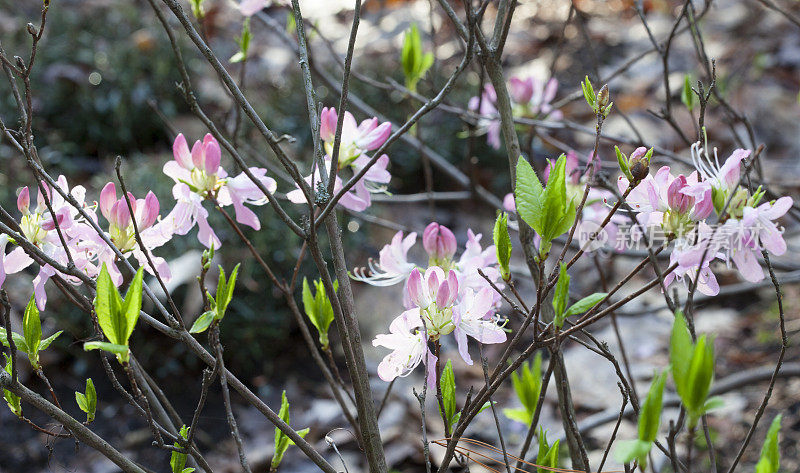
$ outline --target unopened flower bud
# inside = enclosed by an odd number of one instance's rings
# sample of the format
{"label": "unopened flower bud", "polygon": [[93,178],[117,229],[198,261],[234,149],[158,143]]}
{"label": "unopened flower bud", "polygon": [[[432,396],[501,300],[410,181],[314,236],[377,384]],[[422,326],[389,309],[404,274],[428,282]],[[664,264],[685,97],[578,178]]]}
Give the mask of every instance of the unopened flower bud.
{"label": "unopened flower bud", "polygon": [[427,226],[423,234],[423,245],[426,251],[429,255],[431,259],[436,261],[449,260],[455,253],[457,245],[455,235],[446,227],[434,222]]}
{"label": "unopened flower bud", "polygon": [[631,175],[635,181],[640,181],[646,178],[649,173],[649,163],[653,151],[651,147],[650,151],[643,147],[639,147],[630,155],[629,162],[629,167]]}
{"label": "unopened flower bud", "polygon": [[31,22],[27,23],[26,28],[29,34],[30,34],[33,36],[38,36],[38,32],[36,28]]}
{"label": "unopened flower bud", "polygon": [[596,100],[597,106],[600,111],[604,110],[609,103],[610,96],[609,91],[607,84],[599,90],[596,96]]}

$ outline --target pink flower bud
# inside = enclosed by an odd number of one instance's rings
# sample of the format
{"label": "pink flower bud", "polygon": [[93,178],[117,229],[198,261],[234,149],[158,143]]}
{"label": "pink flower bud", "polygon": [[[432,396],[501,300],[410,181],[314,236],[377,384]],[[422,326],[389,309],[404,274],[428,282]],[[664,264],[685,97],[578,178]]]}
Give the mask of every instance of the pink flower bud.
{"label": "pink flower bud", "polygon": [[685,176],[681,174],[672,181],[667,190],[667,201],[670,208],[681,214],[686,213],[694,203],[694,198],[681,192],[687,185],[687,180]]}
{"label": "pink flower bud", "polygon": [[108,182],[104,187],[101,192],[99,201],[98,205],[102,215],[108,219],[110,218],[110,212],[115,202],[117,201],[115,184],[112,182]]}
{"label": "pink flower bud", "polygon": [[205,169],[205,158],[202,141],[196,140],[191,150],[191,158],[193,166],[200,169]]}
{"label": "pink flower bud", "polygon": [[452,231],[446,227],[434,222],[427,226],[423,234],[423,245],[426,251],[432,259],[439,260],[448,259],[452,257],[455,253],[457,245],[456,239]]}
{"label": "pink flower bud", "polygon": [[116,201],[111,208],[109,222],[117,227],[117,228],[124,229],[128,227],[130,223],[130,213],[125,198]]}
{"label": "pink flower bud", "polygon": [[417,306],[425,307],[427,303],[423,286],[422,274],[420,272],[416,267],[410,274],[407,284],[407,288],[410,300]]}
{"label": "pink flower bud", "polygon": [[151,190],[146,196],[143,208],[141,211],[141,219],[139,225],[141,230],[148,228],[154,224],[158,216],[160,208],[159,202],[154,193]]}
{"label": "pink flower bud", "polygon": [[182,167],[186,169],[192,169],[192,155],[189,150],[187,142],[183,134],[181,132],[175,139],[173,145],[173,155],[176,162]]}
{"label": "pink flower bud", "polygon": [[338,116],[335,108],[331,107],[324,107],[322,110],[320,120],[320,138],[325,142],[333,142],[334,140]]}
{"label": "pink flower bud", "polygon": [[509,92],[513,101],[518,104],[525,104],[529,103],[534,94],[533,82],[533,78],[521,79],[517,77],[512,77],[509,81]]}
{"label": "pink flower bud", "polygon": [[203,145],[204,161],[205,163],[203,168],[208,175],[212,175],[217,173],[221,159],[221,152],[218,141],[210,134],[206,134],[203,141]]}
{"label": "pink flower bud", "polygon": [[24,214],[28,214],[30,203],[30,195],[29,188],[26,186],[21,189],[17,201],[17,206],[20,212]]}
{"label": "pink flower bud", "polygon": [[364,121],[359,128],[359,136],[356,140],[356,146],[363,149],[370,150],[376,149],[385,143],[391,133],[391,122],[384,122],[379,125],[377,118],[372,118],[374,119]]}
{"label": "pink flower bud", "polygon": [[458,293],[459,286],[456,273],[452,270],[450,270],[446,281],[441,283],[436,294],[437,306],[440,308],[448,307],[455,303]]}

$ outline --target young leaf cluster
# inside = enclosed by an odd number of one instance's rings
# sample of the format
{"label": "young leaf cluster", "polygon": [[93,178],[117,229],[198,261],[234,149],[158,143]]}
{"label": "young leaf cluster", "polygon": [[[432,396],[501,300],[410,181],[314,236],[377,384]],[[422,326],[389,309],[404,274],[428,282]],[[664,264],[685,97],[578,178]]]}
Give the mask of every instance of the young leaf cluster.
{"label": "young leaf cluster", "polygon": [[516,183],[516,199],[518,215],[538,233],[541,239],[539,253],[540,257],[546,257],[552,245],[552,241],[569,230],[575,221],[576,215],[575,201],[567,199],[565,173],[566,157],[563,153],[552,167],[547,183],[544,188],[532,167],[522,156],[518,159]]}
{"label": "young leaf cluster", "polygon": [[250,43],[252,39],[252,34],[250,28],[250,17],[246,17],[243,23],[242,31],[240,36],[235,38],[236,42],[240,49],[228,60],[232,63],[238,63],[244,61],[247,57],[249,51]]}
{"label": "young leaf cluster", "polygon": [[[274,443],[275,441],[274,454],[271,463],[271,472],[277,469],[286,451],[290,445],[294,445],[294,442],[284,433],[276,427]],[[281,407],[279,412],[279,416],[287,425],[290,421],[289,406],[285,390],[282,394]],[[309,427],[295,432],[302,438],[309,432]]]}
{"label": "young leaf cluster", "polygon": [[587,75],[581,85],[584,96],[587,103],[595,114],[599,115],[601,114],[604,118],[608,116],[613,105],[613,102],[609,102],[609,95],[607,86],[603,86],[599,92],[595,93],[594,89]]}
{"label": "young leaf cluster", "polygon": [[[172,450],[170,461],[171,473],[191,473],[196,470],[193,468],[186,468],[185,465],[187,461],[187,454]],[[183,425],[178,433],[183,440],[188,440],[188,436],[189,430],[187,426]],[[173,446],[177,448],[182,448],[182,445],[176,441]]]}
{"label": "young leaf cluster", "polygon": [[641,470],[645,470],[647,463],[647,456],[651,449],[658,433],[663,402],[663,392],[668,372],[663,371],[654,378],[647,396],[640,408],[638,423],[638,439],[620,442],[615,451],[615,456],[618,462],[627,463],[636,460]]}
{"label": "young leaf cluster", "polygon": [[75,399],[80,409],[87,414],[87,423],[92,422],[95,418],[97,402],[97,397],[95,388],[92,379],[88,378],[86,382],[85,394],[77,391],[75,393]]}
{"label": "young leaf cluster", "polygon": [[195,321],[190,329],[190,333],[203,333],[215,321],[221,321],[225,315],[226,310],[232,299],[239,268],[241,264],[237,264],[231,273],[230,277],[226,279],[226,275],[222,266],[219,266],[219,276],[216,294],[216,297],[212,297],[210,293],[207,294],[210,306],[209,310],[200,315]]}
{"label": "young leaf cluster", "polygon": [[551,446],[547,439],[547,433],[545,429],[540,426],[538,435],[539,445],[536,464],[541,466],[543,468],[537,468],[536,473],[549,473],[558,467],[559,448],[560,440],[556,440]]}
{"label": "young leaf cluster", "polygon": [[700,417],[707,412],[721,406],[721,400],[716,397],[708,399],[708,395],[714,378],[714,354],[713,341],[708,339],[706,335],[699,337],[697,341],[693,344],[683,313],[677,310],[670,340],[670,357],[672,374],[677,392],[688,414],[688,424],[690,429],[695,427]]}
{"label": "young leaf cluster", "polygon": [[519,370],[512,374],[512,384],[515,392],[523,407],[521,408],[507,408],[503,410],[504,415],[510,419],[527,425],[531,424],[538,402],[540,396],[542,385],[542,373],[541,371],[542,359],[541,353],[537,353],[532,368],[528,362],[523,363]]}
{"label": "young leaf cluster", "polygon": [[417,83],[426,73],[432,65],[434,61],[434,57],[432,53],[423,53],[422,43],[420,35],[416,24],[412,24],[405,34],[401,54],[401,62],[406,82],[406,88],[413,92],[416,92]]}
{"label": "young leaf cluster", "polygon": [[97,280],[97,286],[94,307],[101,330],[109,342],[85,342],[84,350],[93,350],[97,349],[116,354],[119,363],[128,363],[130,354],[129,345],[129,339],[138,320],[141,308],[142,298],[143,268],[140,267],[129,286],[127,293],[123,299],[113,283],[104,263]]}
{"label": "young leaf cluster", "polygon": [[[311,287],[306,278],[304,278],[302,295],[305,312],[307,316],[317,330],[319,342],[324,350],[329,349],[329,339],[328,334],[330,325],[334,319],[334,314],[332,304],[328,297],[323,284],[321,280],[314,281],[315,291],[312,295]],[[334,281],[334,291],[338,291],[338,281]]]}
{"label": "young leaf cluster", "polygon": [[[59,331],[43,340],[42,339],[41,323],[39,311],[32,296],[25,310],[23,318],[23,334],[11,333],[12,339],[17,349],[27,354],[30,362],[34,370],[40,369],[39,358],[39,353],[49,347],[52,342],[63,332]],[[0,326],[0,342],[7,347],[10,346],[8,339],[6,330]]]}

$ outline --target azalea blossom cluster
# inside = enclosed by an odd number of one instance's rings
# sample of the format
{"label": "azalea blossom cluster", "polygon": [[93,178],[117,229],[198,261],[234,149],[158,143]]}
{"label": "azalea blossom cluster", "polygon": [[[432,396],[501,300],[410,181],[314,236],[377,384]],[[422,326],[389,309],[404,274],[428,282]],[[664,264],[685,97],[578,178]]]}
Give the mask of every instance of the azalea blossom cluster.
{"label": "azalea blossom cluster", "polygon": [[[120,196],[114,183],[108,182],[100,192],[99,201],[87,202],[86,189],[82,186],[69,187],[64,176],[59,176],[56,182],[59,190],[55,192],[46,182],[40,182],[35,207],[31,205],[31,190],[26,186],[19,191],[17,205],[20,215],[18,225],[23,237],[61,267],[74,264],[75,269],[94,279],[104,264],[116,286],[124,280],[118,266],[120,256],[134,259],[151,274],[158,274],[164,281],[171,278],[170,268],[164,258],[154,255],[152,251],[168,242],[175,235],[185,235],[196,225],[199,229],[197,238],[208,247],[220,248],[221,242],[207,222],[208,212],[202,205],[207,199],[219,207],[234,206],[237,221],[256,229],[261,227],[256,214],[243,204],[262,205],[267,201],[261,189],[244,173],[232,178],[220,167],[221,154],[218,142],[210,135],[195,143],[190,152],[184,136],[180,133],[173,144],[174,159],[164,164],[164,173],[174,179],[173,196],[176,201],[172,210],[160,219],[161,205],[152,190],[142,200],[129,193]],[[35,262],[17,242],[5,235],[0,235],[0,287],[8,274],[18,273]],[[44,309],[46,301],[45,283],[56,274],[72,284],[80,284],[80,278],[60,272],[50,264],[44,263],[33,281],[35,300],[39,309]],[[266,177],[266,170],[254,167],[249,170],[268,191],[274,192],[276,184],[272,178]],[[71,196],[77,206],[66,200],[62,194]],[[18,245],[6,254],[9,243]]]}
{"label": "azalea blossom cluster", "polygon": [[[379,123],[377,118],[366,119],[359,124],[350,112],[345,110],[337,161],[337,172],[333,190],[336,194],[343,189],[344,185],[339,173],[349,168],[354,175],[366,168],[371,159],[365,152],[377,149],[385,143],[391,134],[391,123],[387,122]],[[385,192],[391,176],[387,169],[390,157],[383,153],[357,183],[340,198],[339,203],[342,207],[359,212],[371,206],[371,194]],[[324,171],[315,164],[310,175],[303,178],[315,191],[323,181],[322,172],[329,177],[333,163],[334,146],[338,115],[335,108],[324,107],[321,112],[320,121],[320,135],[325,153],[323,160],[325,165]],[[299,187],[286,194],[293,203],[307,203],[306,197]]]}
{"label": "azalea blossom cluster", "polygon": [[[439,342],[441,338],[452,333],[455,338],[460,354],[466,363],[472,364],[467,342],[468,336],[481,343],[491,344],[505,342],[506,336],[496,313],[501,297],[491,286],[490,281],[502,289],[494,245],[482,249],[480,242],[482,235],[468,231],[465,251],[456,259],[457,239],[451,230],[435,222],[428,225],[423,234],[423,246],[428,256],[427,266],[419,266],[408,260],[408,252],[416,244],[417,234],[398,232],[389,243],[380,250],[378,262],[370,260],[369,271],[363,269],[354,271],[353,279],[377,286],[386,286],[404,283],[404,311],[390,323],[389,334],[380,334],[373,340],[373,345],[388,348],[393,351],[384,357],[378,368],[379,377],[386,381],[409,375],[421,362],[426,364],[429,383],[434,383],[436,356],[429,349],[428,342]],[[486,280],[480,275],[479,270],[486,275]]]}
{"label": "azalea blossom cluster", "polygon": [[[663,166],[654,174],[649,174],[630,190],[626,202],[635,210],[638,223],[643,227],[660,226],[667,238],[675,243],[669,262],[677,267],[674,271],[665,276],[665,283],[669,284],[678,279],[688,285],[697,277],[697,290],[707,295],[719,294],[719,285],[710,266],[715,259],[736,267],[744,279],[751,282],[758,282],[764,278],[764,272],[758,261],[758,255],[763,249],[776,256],[786,252],[786,244],[776,221],[786,213],[792,205],[792,197],[784,196],[773,201],[763,202],[764,192],[759,188],[752,192],[740,185],[742,161],[750,155],[750,150],[737,149],[720,166],[715,147],[711,159],[707,147],[698,142],[691,146],[692,160],[697,169],[687,176],[682,174],[674,175],[669,166]],[[618,179],[619,192],[624,193],[631,184],[624,176]],[[714,226],[709,222],[712,217],[716,218]]]}
{"label": "azalea blossom cluster", "polygon": [[[563,116],[562,112],[553,108],[551,104],[557,92],[558,84],[554,77],[545,82],[532,77],[522,78],[513,76],[508,83],[508,89],[512,104],[513,117],[538,118],[548,117],[554,120],[561,120]],[[486,84],[480,96],[472,97],[469,102],[469,109],[476,112],[480,115],[479,126],[487,135],[487,141],[495,150],[500,148],[500,120],[496,106],[497,96],[495,89],[491,84]]]}

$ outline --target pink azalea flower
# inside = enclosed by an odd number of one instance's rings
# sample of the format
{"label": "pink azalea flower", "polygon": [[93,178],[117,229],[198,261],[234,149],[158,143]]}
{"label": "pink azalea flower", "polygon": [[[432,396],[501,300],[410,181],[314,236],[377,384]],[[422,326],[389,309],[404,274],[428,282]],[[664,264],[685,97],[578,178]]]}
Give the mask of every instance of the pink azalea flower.
{"label": "pink azalea flower", "polygon": [[740,178],[740,165],[743,160],[747,158],[750,154],[750,150],[740,149],[735,150],[722,166],[719,165],[716,148],[713,149],[714,159],[712,161],[708,154],[708,150],[702,147],[700,142],[696,142],[691,147],[691,154],[693,163],[703,179],[708,180],[713,188],[726,192],[735,191]]}
{"label": "pink azalea flower", "polygon": [[[697,284],[697,290],[703,294],[713,296],[719,294],[719,285],[714,274],[710,268],[711,261],[722,255],[709,239],[712,234],[711,228],[702,222],[694,234],[687,239],[678,239],[674,249],[670,255],[670,265],[677,263],[677,268],[664,277],[665,286],[669,286],[675,280],[683,282],[686,287],[690,288],[695,278],[699,277]],[[688,243],[693,240],[698,240],[695,244]]]}
{"label": "pink azalea flower", "polygon": [[386,355],[379,365],[377,371],[380,378],[388,383],[398,377],[408,376],[425,359],[428,373],[427,381],[430,386],[435,386],[435,356],[427,349],[427,338],[424,331],[418,307],[404,312],[391,323],[389,328],[390,334],[378,334],[373,341],[373,346],[382,346],[393,351]]}
{"label": "pink azalea flower", "polygon": [[469,366],[473,363],[468,351],[467,336],[471,337],[480,343],[489,344],[501,343],[506,341],[506,333],[492,318],[495,305],[495,291],[489,287],[485,287],[476,293],[471,289],[467,289],[461,301],[454,311],[453,321],[455,326],[454,333],[458,346],[460,355]]}
{"label": "pink azalea flower", "polygon": [[[509,81],[508,85],[514,116],[519,117],[540,118],[546,116],[555,120],[561,120],[564,115],[558,110],[554,110],[551,104],[555,97],[559,85],[553,77],[545,83],[532,77],[525,78],[513,77]],[[494,87],[490,84],[486,84],[480,98],[475,96],[471,98],[468,105],[469,109],[481,115],[478,125],[482,132],[487,134],[487,143],[497,150],[500,146],[500,123],[496,106],[497,96]]]}
{"label": "pink azalea flower", "polygon": [[208,211],[202,206],[203,198],[193,192],[187,184],[178,183],[173,188],[173,196],[176,200],[176,204],[173,209],[156,227],[164,234],[186,235],[196,224],[198,227],[198,239],[204,246],[217,248],[221,247],[221,242],[207,221]]}
{"label": "pink azalea flower", "polygon": [[[338,172],[350,168],[354,174],[361,172],[371,160],[366,152],[381,147],[391,135],[391,123],[387,122],[379,123],[376,117],[365,120],[358,124],[352,114],[346,111],[343,122],[338,161]],[[355,186],[342,196],[337,203],[348,209],[359,212],[364,210],[371,205],[370,193],[385,192],[386,186],[391,181],[391,176],[387,169],[390,160],[386,154],[380,156],[374,165],[369,168]],[[330,175],[335,134],[338,116],[335,108],[323,107],[320,118],[320,134],[326,154],[324,159],[326,175]],[[314,190],[322,180],[319,168],[314,164],[312,175],[304,178]],[[287,197],[294,203],[306,203],[305,196],[299,188],[287,193]],[[338,173],[334,185],[334,193],[339,193],[344,185]]]}
{"label": "pink azalea flower", "polygon": [[784,196],[771,203],[767,202],[755,208],[747,206],[743,209],[743,219],[729,219],[719,231],[723,235],[727,261],[734,264],[744,279],[750,282],[758,282],[764,278],[764,272],[758,261],[757,256],[763,249],[778,257],[786,252],[787,247],[782,235],[782,229],[779,229],[774,221],[780,218],[792,207],[792,197]]}
{"label": "pink azalea flower", "polygon": [[[358,124],[350,112],[346,111],[343,122],[339,154],[339,161],[340,167],[347,165],[354,159],[360,156],[366,151],[377,149],[386,142],[391,133],[391,122],[379,123],[376,117],[365,120]],[[338,117],[336,109],[332,107],[324,107],[321,113],[320,130],[320,136],[324,143],[325,150],[328,156],[332,156],[335,138],[335,134]]]}
{"label": "pink azalea flower", "polygon": [[417,234],[413,232],[404,237],[402,231],[395,233],[390,244],[385,245],[379,252],[379,261],[376,265],[371,258],[368,263],[370,275],[367,276],[364,269],[357,269],[353,271],[354,274],[353,279],[367,283],[376,286],[389,286],[406,281],[411,273],[417,267],[412,263],[408,262],[408,251],[416,242]]}
{"label": "pink azalea flower", "polygon": [[[218,141],[210,134],[206,134],[202,142],[196,141],[190,151],[185,137],[180,133],[174,141],[173,150],[174,160],[166,162],[162,171],[174,180],[173,194],[176,200],[176,206],[165,220],[174,233],[185,234],[196,224],[200,225],[198,237],[207,248],[212,244],[219,249],[220,242],[207,222],[208,212],[203,209],[202,202],[206,199],[215,199],[221,207],[233,205],[238,222],[258,230],[261,228],[257,215],[244,204],[259,206],[268,202],[268,198],[262,191],[244,172],[232,179],[221,166],[221,152]],[[274,193],[278,185],[273,178],[267,177],[265,169],[253,167],[248,170],[269,193]]]}

